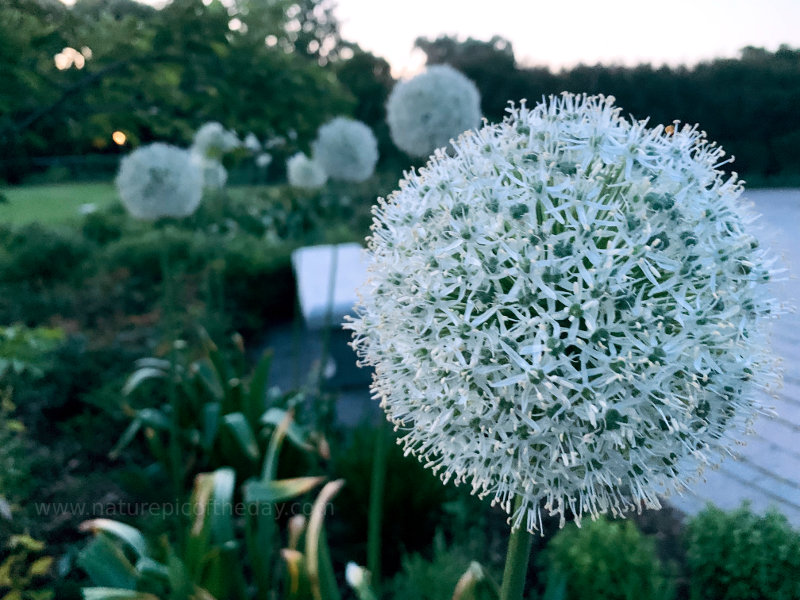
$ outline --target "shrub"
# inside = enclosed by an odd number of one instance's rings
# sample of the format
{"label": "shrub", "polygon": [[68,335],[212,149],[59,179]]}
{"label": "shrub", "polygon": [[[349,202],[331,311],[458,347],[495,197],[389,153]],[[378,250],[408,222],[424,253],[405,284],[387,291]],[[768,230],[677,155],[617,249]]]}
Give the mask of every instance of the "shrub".
{"label": "shrub", "polygon": [[565,600],[597,599],[612,600],[636,600],[643,598],[654,600],[665,600],[673,595],[667,584],[652,540],[642,535],[631,521],[611,521],[601,518],[593,522],[585,522],[581,529],[572,524],[560,531],[549,543],[543,556],[546,569],[548,592],[563,586]]}
{"label": "shrub", "polygon": [[687,525],[688,547],[687,551],[691,580],[691,599],[696,600],[749,600],[753,599],[788,600],[800,598],[800,531],[792,529],[785,517],[773,509],[762,516],[753,513],[749,505],[745,504],[738,509],[729,513],[710,506],[691,520]]}
{"label": "shrub", "polygon": [[461,547],[446,548],[442,535],[437,535],[435,539],[432,559],[428,560],[418,553],[403,558],[402,571],[395,576],[391,583],[392,597],[396,600],[450,600],[453,596],[453,591],[458,581],[469,565],[471,558]]}
{"label": "shrub", "polygon": [[75,278],[82,263],[89,255],[92,246],[77,234],[44,227],[36,223],[21,228],[12,233],[6,232],[4,242],[5,250],[0,252],[0,279],[4,282],[42,282],[56,280],[70,280]]}

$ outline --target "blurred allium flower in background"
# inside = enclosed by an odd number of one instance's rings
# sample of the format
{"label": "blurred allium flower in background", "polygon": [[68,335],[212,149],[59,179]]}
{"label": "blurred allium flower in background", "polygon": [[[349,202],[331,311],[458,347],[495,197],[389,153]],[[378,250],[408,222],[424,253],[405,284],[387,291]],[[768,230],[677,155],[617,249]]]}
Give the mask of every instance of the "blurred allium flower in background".
{"label": "blurred allium flower in background", "polygon": [[220,161],[215,159],[207,159],[193,153],[192,158],[201,169],[203,176],[203,187],[210,189],[220,189],[224,187],[227,181],[228,176],[228,172]]}
{"label": "blurred allium flower in background", "polygon": [[265,168],[269,166],[273,160],[272,156],[268,153],[262,152],[257,155],[255,159],[255,164],[260,168]]}
{"label": "blurred allium flower in background", "polygon": [[370,128],[362,122],[344,117],[337,117],[319,128],[316,139],[313,143],[313,157],[324,169],[330,178],[346,181],[357,182],[365,181],[373,174],[378,158],[378,148],[376,139]]}
{"label": "blurred allium flower in background", "polygon": [[213,159],[218,160],[226,153],[239,147],[243,144],[238,138],[235,132],[227,130],[218,122],[208,122],[200,127],[195,133],[190,150],[195,153],[207,159]]}
{"label": "blurred allium flower in background", "polygon": [[122,159],[116,180],[116,184],[123,204],[131,215],[141,220],[154,220],[164,217],[184,217],[193,213],[199,205],[202,198],[203,180],[203,171],[188,151],[163,143],[154,143],[139,148]]}
{"label": "blurred allium flower in background", "polygon": [[249,151],[253,153],[259,152],[262,148],[261,144],[257,137],[254,133],[250,132],[245,138],[243,142],[243,146]]}
{"label": "blurred allium flower in background", "polygon": [[211,189],[221,189],[227,181],[228,173],[221,161],[222,156],[229,152],[244,145],[238,138],[235,132],[227,130],[218,122],[207,122],[196,131],[190,150],[203,172],[204,182],[204,187]]}
{"label": "blurred allium flower in background", "polygon": [[394,143],[409,155],[423,157],[430,155],[435,149],[447,146],[450,141],[465,131],[478,127],[481,118],[479,93],[475,84],[458,71],[447,65],[430,66],[422,73],[407,81],[397,83],[389,96],[387,107],[387,120]]}
{"label": "blurred allium flower in background", "polygon": [[[439,151],[426,168],[406,176],[398,191],[377,206],[370,240],[371,272],[353,322],[354,345],[364,363],[375,366],[373,391],[402,435],[402,445],[446,481],[471,482],[473,492],[490,497],[511,514],[512,527],[541,528],[541,509],[565,519],[660,506],[657,494],[679,491],[706,467],[717,463],[760,409],[757,391],[780,383],[775,361],[764,340],[766,318],[780,311],[767,292],[771,261],[747,230],[752,217],[740,200],[741,184],[718,169],[724,153],[693,126],[674,130],[625,121],[611,98],[564,95],[537,106],[512,108],[505,122],[463,135],[454,145],[453,157]],[[522,505],[512,512],[514,498]]]}
{"label": "blurred allium flower in background", "polygon": [[289,158],[286,164],[288,182],[291,186],[311,189],[318,188],[324,185],[327,180],[327,174],[321,165],[314,160],[299,152]]}

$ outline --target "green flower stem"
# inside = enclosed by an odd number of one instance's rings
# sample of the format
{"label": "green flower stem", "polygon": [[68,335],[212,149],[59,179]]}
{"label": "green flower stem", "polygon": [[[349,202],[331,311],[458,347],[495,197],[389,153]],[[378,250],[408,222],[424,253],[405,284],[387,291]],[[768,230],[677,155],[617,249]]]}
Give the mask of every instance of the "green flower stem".
{"label": "green flower stem", "polygon": [[180,434],[179,405],[175,377],[176,358],[175,353],[176,320],[175,313],[174,291],[166,235],[164,235],[160,245],[161,249],[160,255],[163,284],[163,303],[165,336],[169,345],[169,351],[168,358],[170,365],[167,389],[169,402],[171,408],[169,448],[170,475],[172,479],[174,493],[176,501],[180,500],[183,491],[182,486],[182,471],[181,452],[179,438]]}
{"label": "green flower stem", "polygon": [[368,519],[367,560],[367,568],[371,574],[372,580],[372,587],[377,597],[380,597],[381,571],[381,531],[385,482],[387,467],[387,439],[389,435],[389,423],[382,419],[377,431],[376,436],[370,493],[370,499]]}
{"label": "green flower stem", "polygon": [[333,243],[331,253],[331,260],[327,296],[327,304],[322,333],[323,335],[317,386],[317,392],[321,391],[323,383],[325,371],[329,354],[330,354],[331,330],[333,323],[333,313],[335,298],[336,279],[338,274],[338,246]]}
{"label": "green flower stem", "polygon": [[[500,600],[522,600],[530,555],[533,537],[525,528],[521,527],[511,531],[500,596]],[[522,499],[518,497],[515,503],[515,509],[519,507]]]}

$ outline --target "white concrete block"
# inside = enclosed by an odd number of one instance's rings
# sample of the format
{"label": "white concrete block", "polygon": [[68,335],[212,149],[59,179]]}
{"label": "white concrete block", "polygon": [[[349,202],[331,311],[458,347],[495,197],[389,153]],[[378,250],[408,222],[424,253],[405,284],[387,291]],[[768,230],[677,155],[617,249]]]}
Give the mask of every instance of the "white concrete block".
{"label": "white concrete block", "polygon": [[296,279],[299,303],[308,329],[320,329],[325,326],[328,309],[331,274],[335,256],[335,284],[333,297],[330,324],[334,328],[341,328],[344,316],[353,313],[353,307],[357,299],[356,290],[363,284],[367,277],[367,257],[362,247],[354,242],[345,244],[312,246],[301,248],[292,253],[292,263]]}

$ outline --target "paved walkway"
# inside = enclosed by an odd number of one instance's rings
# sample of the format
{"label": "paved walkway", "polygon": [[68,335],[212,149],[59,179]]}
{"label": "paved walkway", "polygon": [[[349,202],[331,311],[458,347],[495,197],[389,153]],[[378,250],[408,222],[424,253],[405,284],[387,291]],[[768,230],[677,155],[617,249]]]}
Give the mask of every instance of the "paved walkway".
{"label": "paved walkway", "polygon": [[[800,527],[800,314],[793,312],[782,317],[773,328],[773,348],[783,358],[784,386],[777,398],[767,398],[766,404],[774,406],[778,414],[777,418],[759,418],[755,425],[756,435],[746,438],[747,445],[740,449],[738,459],[725,461],[718,470],[707,472],[707,482],[693,485],[692,490],[681,497],[672,498],[670,504],[690,514],[694,514],[711,502],[724,509],[736,508],[745,500],[749,500],[754,510],[762,512],[772,505],[785,515],[796,527]],[[781,256],[785,267],[789,269],[788,281],[773,284],[775,296],[800,308],[800,190],[764,190],[745,193],[762,215],[759,221],[759,238]]]}

